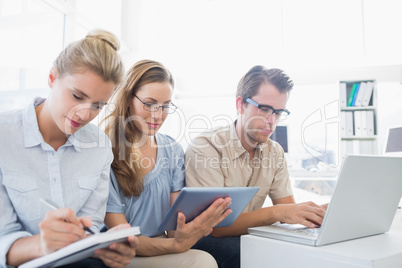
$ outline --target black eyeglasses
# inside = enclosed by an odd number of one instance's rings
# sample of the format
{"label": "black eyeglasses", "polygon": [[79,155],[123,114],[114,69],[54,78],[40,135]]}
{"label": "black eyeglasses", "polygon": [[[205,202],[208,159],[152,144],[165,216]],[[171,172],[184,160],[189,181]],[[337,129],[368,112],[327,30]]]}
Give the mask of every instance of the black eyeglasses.
{"label": "black eyeglasses", "polygon": [[170,114],[175,112],[177,108],[173,103],[161,105],[155,103],[147,102],[143,102],[139,97],[134,94],[133,94],[140,102],[144,104],[143,109],[150,112],[156,112],[161,108],[162,108],[162,112],[166,114]]}
{"label": "black eyeglasses", "polygon": [[258,107],[258,111],[262,113],[266,116],[269,116],[273,114],[275,115],[276,119],[285,120],[290,113],[291,112],[286,109],[274,109],[272,106],[268,105],[261,105],[249,98],[247,98],[246,101],[247,102],[257,107]]}

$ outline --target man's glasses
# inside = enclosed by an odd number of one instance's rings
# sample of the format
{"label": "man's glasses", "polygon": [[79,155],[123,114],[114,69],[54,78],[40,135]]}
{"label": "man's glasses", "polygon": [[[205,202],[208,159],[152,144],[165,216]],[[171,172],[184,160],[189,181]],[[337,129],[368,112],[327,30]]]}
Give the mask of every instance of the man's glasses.
{"label": "man's glasses", "polygon": [[268,105],[261,105],[249,98],[247,98],[246,101],[247,102],[257,107],[258,107],[258,111],[267,117],[273,114],[274,114],[276,119],[285,120],[290,113],[287,109],[274,109],[272,106]]}
{"label": "man's glasses", "polygon": [[166,114],[170,114],[175,112],[177,108],[173,103],[161,105],[155,103],[147,102],[143,102],[139,97],[134,94],[134,95],[140,102],[144,104],[143,107],[144,110],[151,112],[156,112],[161,108],[162,108],[162,112]]}

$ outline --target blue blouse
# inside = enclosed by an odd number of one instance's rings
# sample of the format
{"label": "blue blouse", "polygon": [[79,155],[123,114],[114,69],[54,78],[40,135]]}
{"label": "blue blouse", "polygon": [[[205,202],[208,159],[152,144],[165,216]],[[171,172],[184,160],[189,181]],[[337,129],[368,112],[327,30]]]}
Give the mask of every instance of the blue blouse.
{"label": "blue blouse", "polygon": [[[144,180],[144,188],[140,196],[124,196],[119,186],[113,171],[111,173],[111,180],[109,197],[107,205],[107,212],[116,213],[124,213],[128,223],[132,226],[139,226],[142,234],[150,237],[162,234],[163,232],[158,231],[158,228],[170,208],[170,193],[181,190],[184,186],[184,153],[182,147],[172,138],[164,134],[157,133],[155,137],[158,146],[157,151],[156,163],[152,171],[145,175]],[[143,164],[148,164],[145,160]]]}
{"label": "blue blouse", "polygon": [[8,112],[0,114],[0,233],[0,267],[6,267],[6,255],[11,245],[18,239],[40,233],[39,225],[48,210],[38,199],[46,198],[51,200],[60,207],[69,207],[76,213],[78,217],[85,216],[92,218],[93,225],[92,229],[98,231],[103,223],[109,186],[110,165],[113,159],[110,141],[103,131],[93,124],[88,124],[69,137],[66,143],[56,151],[48,144],[44,140],[39,130],[35,109],[35,107],[46,100],[39,98],[23,110]]}

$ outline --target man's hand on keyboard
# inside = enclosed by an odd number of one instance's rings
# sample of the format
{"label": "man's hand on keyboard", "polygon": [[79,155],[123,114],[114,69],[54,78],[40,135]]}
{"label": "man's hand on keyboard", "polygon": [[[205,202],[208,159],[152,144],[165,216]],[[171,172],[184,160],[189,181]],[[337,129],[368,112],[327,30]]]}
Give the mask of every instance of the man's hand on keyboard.
{"label": "man's hand on keyboard", "polygon": [[290,224],[294,224],[298,223],[311,228],[315,228],[321,226],[324,215],[325,215],[326,207],[320,206],[312,202],[303,202],[305,203],[291,204],[279,204],[275,206],[276,208],[278,217],[281,222]]}

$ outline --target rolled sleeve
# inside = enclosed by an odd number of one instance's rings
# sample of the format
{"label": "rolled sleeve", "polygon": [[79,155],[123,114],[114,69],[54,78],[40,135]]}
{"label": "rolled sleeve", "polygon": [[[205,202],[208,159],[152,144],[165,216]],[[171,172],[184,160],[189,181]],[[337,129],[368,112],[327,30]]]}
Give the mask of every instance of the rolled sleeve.
{"label": "rolled sleeve", "polygon": [[170,191],[173,192],[179,191],[184,187],[185,183],[185,167],[184,152],[181,146],[177,146],[176,150],[174,150],[174,154],[173,159],[172,157],[173,162],[171,166],[172,170],[172,179],[170,185]]}
{"label": "rolled sleeve", "polygon": [[278,199],[286,197],[293,195],[293,194],[290,182],[289,175],[287,167],[287,163],[282,150],[282,156],[276,159],[278,168],[275,173],[274,179],[271,185],[271,187],[269,191],[269,195],[272,200]]}

